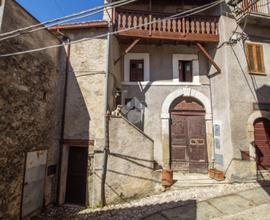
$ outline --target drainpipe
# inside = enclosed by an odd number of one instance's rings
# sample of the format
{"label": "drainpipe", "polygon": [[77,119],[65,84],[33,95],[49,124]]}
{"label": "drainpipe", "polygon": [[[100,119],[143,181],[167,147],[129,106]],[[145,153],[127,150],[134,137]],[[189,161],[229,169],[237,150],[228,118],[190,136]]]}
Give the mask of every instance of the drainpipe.
{"label": "drainpipe", "polygon": [[68,80],[69,72],[70,52],[71,47],[69,43],[70,43],[70,38],[66,36],[58,30],[57,29],[57,33],[61,34],[63,37],[65,41],[66,38],[67,47],[67,51],[65,69],[64,88],[63,101],[63,105],[61,119],[61,125],[60,140],[59,159],[58,173],[57,190],[57,204],[60,204],[60,193],[61,179],[62,157],[64,142],[64,136],[65,120],[66,110],[67,92]]}
{"label": "drainpipe", "polygon": [[104,115],[104,140],[103,159],[102,171],[101,180],[101,206],[103,207],[106,205],[105,190],[106,176],[107,172],[107,168],[109,149],[109,99],[109,81],[110,61],[109,62],[110,54],[110,44],[111,38],[110,33],[112,28],[111,21],[112,20],[109,20],[108,25],[107,41],[106,60],[106,71],[105,92],[105,96]]}
{"label": "drainpipe", "polygon": [[212,167],[210,168],[215,168],[215,146],[214,131],[214,119],[213,104],[213,99],[212,86],[211,77],[209,77],[210,89],[211,105],[212,122]]}

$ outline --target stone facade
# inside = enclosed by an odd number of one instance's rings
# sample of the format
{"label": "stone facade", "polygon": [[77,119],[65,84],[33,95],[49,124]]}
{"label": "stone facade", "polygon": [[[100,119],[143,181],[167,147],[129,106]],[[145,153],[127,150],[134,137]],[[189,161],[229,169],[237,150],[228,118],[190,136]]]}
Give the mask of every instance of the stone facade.
{"label": "stone facade", "polygon": [[[110,146],[110,151],[108,161],[108,168],[106,180],[106,204],[114,204],[126,202],[130,200],[143,197],[155,192],[156,187],[160,182],[158,173],[155,174],[154,170],[153,149],[153,140],[140,131],[140,130],[130,123],[125,118],[119,117],[112,117],[109,122]],[[94,175],[94,195],[96,199],[100,198],[99,192],[100,194],[99,186],[100,182],[103,158],[103,154],[95,154]]]}
{"label": "stone facade", "polygon": [[[270,100],[268,95],[269,91],[269,55],[269,42],[265,40],[269,34],[265,26],[264,22],[253,24],[247,20],[246,25],[242,24],[238,25],[234,19],[228,16],[223,15],[220,19],[220,45],[224,42],[229,42],[233,38],[238,39],[237,42],[223,44],[225,45],[218,49],[211,50],[213,57],[222,69],[222,73],[216,76],[211,78],[212,91],[213,97],[213,121],[221,122],[222,136],[221,135],[224,158],[224,162],[220,169],[228,170],[227,177],[233,181],[241,179],[244,180],[256,178],[257,169],[254,165],[256,158],[255,149],[253,144],[254,140],[254,128],[253,124],[257,118],[263,117],[268,118],[269,111],[264,111],[264,109],[255,109],[254,104],[263,103],[269,106]],[[247,42],[263,45],[264,55],[265,75],[258,75],[250,74],[247,61],[245,47]],[[241,155],[241,151],[249,152],[251,160],[248,166],[246,161],[242,161]],[[222,12],[232,13],[225,5]],[[237,33],[241,33],[247,36],[241,39]],[[236,170],[232,175],[231,170]]]}
{"label": "stone facade", "polygon": [[[20,215],[25,167],[25,159],[28,152],[39,150],[47,150],[47,159],[46,166],[57,165],[60,134],[62,87],[62,79],[63,75],[60,64],[60,49],[52,49],[35,53],[31,53],[18,56],[12,56],[0,59],[0,110],[1,114],[0,121],[0,140],[1,144],[0,155],[0,219],[19,219]],[[1,54],[37,48],[60,43],[58,39],[46,30],[29,34],[1,42]],[[3,17],[1,29],[1,33],[32,25],[39,23],[14,1],[5,1],[3,8]],[[45,177],[44,198],[44,205],[56,202],[56,193],[57,177],[56,173]]]}
{"label": "stone facade", "polygon": [[[136,96],[145,106],[143,117],[143,131],[154,140],[154,159],[164,167],[169,167],[170,162],[169,123],[169,116],[162,113],[163,102],[179,90],[179,96],[189,96],[193,97],[193,93],[200,93],[205,96],[209,105],[203,107],[212,109],[206,118],[206,123],[208,154],[208,161],[210,166],[214,165],[218,169],[224,171],[228,180],[233,181],[255,180],[257,169],[255,165],[256,156],[254,145],[254,131],[253,122],[260,117],[269,118],[269,110],[261,109],[255,109],[254,104],[264,104],[269,105],[270,101],[268,96],[269,90],[268,80],[269,76],[269,42],[266,37],[270,33],[264,28],[270,24],[262,17],[255,19],[249,18],[238,24],[234,16],[233,8],[224,3],[206,12],[208,15],[219,16],[219,28],[220,42],[216,44],[204,44],[213,59],[222,70],[218,75],[216,70],[198,49],[195,43],[182,43],[178,44],[152,40],[141,41],[134,47],[116,64],[118,69],[114,72],[118,79],[122,93],[122,105],[126,105],[126,101]],[[199,79],[196,84],[183,84],[175,82],[174,77],[173,60],[175,54],[181,54],[185,57],[191,54],[198,55],[199,65]],[[245,49],[245,45],[248,41],[263,45],[265,70],[265,75],[255,75],[249,73]],[[143,82],[129,82],[127,77],[129,69],[124,66],[132,59],[144,58],[147,53],[149,65],[149,73]],[[123,54],[132,42],[127,43],[124,39],[118,38],[118,42],[112,45],[113,56],[112,63],[117,57],[113,54]],[[152,11],[176,13],[174,3],[170,4],[159,2],[152,5]],[[149,7],[142,2],[121,7],[121,9],[144,10]],[[241,152],[249,152],[250,160],[246,161],[242,160]],[[221,133],[219,137],[215,137],[215,129],[219,129]],[[246,40],[240,39],[244,34]],[[202,102],[205,98],[197,99]],[[260,19],[260,26],[256,21]],[[219,141],[219,146],[214,142]]]}
{"label": "stone facade", "polygon": [[[60,196],[60,203],[65,203],[67,194],[66,195],[67,178],[69,163],[69,148],[75,146],[88,148],[88,163],[86,199],[86,205],[92,207],[100,206],[100,185],[101,171],[103,164],[104,130],[106,70],[106,53],[108,42],[107,38],[89,40],[76,44],[70,46],[70,67],[67,91],[67,104],[66,106],[64,138],[66,143],[63,148]],[[123,118],[111,118],[109,122],[110,154],[108,160],[108,170],[106,184],[106,197],[107,203],[117,203],[147,195],[151,192],[155,191],[155,187],[159,180],[154,172],[153,147],[153,143],[151,139],[146,136]],[[89,27],[77,29],[71,28],[59,27],[59,31],[72,41],[104,34],[107,30],[107,27],[97,25],[91,28],[92,22],[83,24]],[[115,91],[121,84],[119,76],[114,73],[120,68],[109,63],[110,67],[109,77],[108,100],[110,110],[114,110],[115,106]],[[112,44],[117,43],[116,39],[112,36],[111,40]],[[111,51],[115,56],[119,56],[119,52]],[[125,184],[120,186],[119,182]]]}
{"label": "stone facade", "polygon": [[[207,12],[207,14],[219,16],[219,27],[220,43],[205,43],[205,47],[221,70],[219,74],[200,51],[194,42],[183,42],[152,40],[142,40],[126,54],[126,50],[133,41],[113,36],[107,39],[108,24],[104,21],[97,21],[68,25],[55,26],[53,33],[73,41],[91,38],[98,35],[104,35],[100,38],[86,40],[70,45],[70,54],[67,45],[65,50],[53,49],[31,54],[0,59],[1,72],[3,76],[0,80],[0,109],[4,113],[0,120],[2,148],[0,156],[0,183],[0,216],[9,219],[17,219],[20,214],[25,158],[26,153],[35,150],[48,150],[46,166],[54,165],[61,167],[59,195],[56,194],[57,173],[45,177],[45,205],[55,202],[57,195],[61,204],[66,202],[67,177],[70,164],[69,153],[71,147],[83,147],[88,150],[88,160],[86,178],[86,206],[97,207],[101,202],[101,173],[103,166],[103,151],[105,143],[105,135],[109,136],[110,148],[106,184],[106,199],[108,204],[119,203],[151,194],[160,186],[160,172],[155,171],[155,167],[169,169],[171,164],[170,117],[170,105],[180,97],[196,99],[204,108],[204,119],[206,134],[207,160],[209,167],[214,166],[225,173],[227,179],[231,181],[255,180],[257,169],[255,159],[253,122],[258,118],[263,117],[270,119],[269,111],[254,108],[254,104],[270,104],[269,95],[269,61],[270,45],[266,39],[270,32],[250,23],[238,25],[229,7],[223,4]],[[120,103],[125,106],[129,100],[136,98],[143,110],[142,125],[139,129],[123,117],[111,117],[109,121],[109,131],[107,135],[104,122],[106,111],[105,104],[107,99],[110,112],[116,109],[118,92],[122,93]],[[60,43],[56,37],[47,31],[41,31],[2,43],[2,54]],[[263,44],[266,74],[258,76],[250,75],[244,51],[245,43],[235,31],[245,33],[249,42]],[[38,23],[13,1],[6,1],[1,32],[6,32],[16,28],[27,26]],[[63,98],[63,86],[64,68],[67,54],[69,54],[69,66],[65,115],[64,120],[64,140],[61,157],[61,164],[58,165],[60,129]],[[132,83],[129,79],[130,63],[131,59],[141,59],[145,62],[144,81]],[[179,82],[177,64],[179,60],[192,62],[194,82]],[[174,13],[177,7],[174,2],[170,4],[161,1],[153,6],[152,11],[169,12]],[[146,7],[139,2],[122,8],[140,10]],[[242,160],[241,151],[249,152],[250,160]],[[217,131],[220,143],[217,147]],[[186,7],[196,7],[195,3]],[[180,9],[187,9],[181,5]]]}

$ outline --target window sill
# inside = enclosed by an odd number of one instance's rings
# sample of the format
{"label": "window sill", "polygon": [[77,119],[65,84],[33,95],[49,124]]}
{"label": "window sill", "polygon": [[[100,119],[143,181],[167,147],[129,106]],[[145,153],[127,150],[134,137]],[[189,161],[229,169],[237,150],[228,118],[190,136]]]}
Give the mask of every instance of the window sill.
{"label": "window sill", "polygon": [[268,73],[258,72],[249,72],[250,75],[255,75],[262,76],[266,76],[267,74]]}
{"label": "window sill", "polygon": [[144,86],[148,85],[155,86],[199,86],[203,84],[196,82],[182,82],[166,81],[167,82],[163,81],[156,81],[152,82],[148,81],[144,81],[140,82],[122,82],[122,85],[140,85]]}

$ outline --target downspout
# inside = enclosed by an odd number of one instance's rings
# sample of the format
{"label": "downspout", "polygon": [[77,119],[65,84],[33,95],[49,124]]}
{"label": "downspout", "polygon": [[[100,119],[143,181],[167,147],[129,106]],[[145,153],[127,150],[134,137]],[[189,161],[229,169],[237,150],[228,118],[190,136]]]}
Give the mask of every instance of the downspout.
{"label": "downspout", "polygon": [[1,5],[0,6],[0,32],[2,32],[2,26],[4,13],[5,5],[5,0],[1,0],[3,1],[0,1]]}
{"label": "downspout", "polygon": [[63,101],[63,105],[61,119],[61,125],[60,140],[59,159],[58,173],[57,190],[57,204],[60,204],[60,192],[61,180],[62,156],[64,144],[64,134],[65,122],[66,110],[67,92],[68,81],[69,71],[70,53],[71,45],[69,44],[70,42],[70,38],[66,36],[58,30],[56,31],[63,36],[63,40],[64,42],[66,38],[67,49],[66,62],[65,69],[64,88]]}
{"label": "downspout", "polygon": [[110,32],[112,31],[111,18],[108,23],[107,43],[106,58],[106,68],[105,75],[106,73],[105,89],[104,87],[105,93],[104,116],[104,140],[103,159],[102,171],[101,182],[101,206],[103,207],[106,205],[105,188],[107,169],[108,158],[109,150],[109,99],[109,83],[110,59],[109,61],[110,55],[110,43],[111,39]]}

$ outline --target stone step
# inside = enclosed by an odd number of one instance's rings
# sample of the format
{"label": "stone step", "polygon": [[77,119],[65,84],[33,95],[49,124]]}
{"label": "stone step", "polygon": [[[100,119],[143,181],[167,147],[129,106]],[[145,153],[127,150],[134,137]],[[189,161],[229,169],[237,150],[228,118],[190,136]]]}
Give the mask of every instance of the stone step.
{"label": "stone step", "polygon": [[173,178],[175,182],[172,188],[186,187],[203,186],[210,186],[214,184],[224,184],[228,182],[224,181],[219,181],[212,179],[206,174],[188,174],[178,173],[174,173],[173,176]]}

